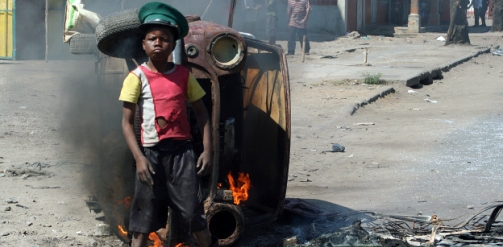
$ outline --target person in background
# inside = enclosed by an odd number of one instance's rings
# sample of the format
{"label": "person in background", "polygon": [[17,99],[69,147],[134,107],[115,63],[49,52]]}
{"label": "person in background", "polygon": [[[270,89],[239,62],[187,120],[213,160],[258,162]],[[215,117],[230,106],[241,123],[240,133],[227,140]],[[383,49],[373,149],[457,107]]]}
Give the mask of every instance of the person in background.
{"label": "person in background", "polygon": [[421,25],[424,26],[428,23],[429,13],[429,6],[425,0],[422,0],[420,3],[420,9]]}
{"label": "person in background", "polygon": [[[479,18],[481,18],[482,7],[482,0],[472,0],[468,7],[469,8],[473,6],[474,10],[475,23],[474,27],[478,27],[479,25]],[[485,25],[485,19],[484,17],[483,22]]]}
{"label": "person in background", "polygon": [[245,17],[244,28],[243,26],[244,31],[253,35],[256,35],[256,29],[258,14],[258,10],[263,6],[255,3],[255,0],[243,0],[244,12],[244,19]]}
{"label": "person in background", "polygon": [[393,18],[395,24],[400,25],[404,24],[403,23],[402,18],[402,13],[403,9],[400,1],[396,1],[394,6],[393,9],[393,14],[392,18]]}
{"label": "person in background", "polygon": [[265,0],[267,14],[266,12],[267,19],[266,28],[266,36],[268,40],[268,44],[275,45],[276,41],[277,25],[277,16],[278,4],[278,0]]}
{"label": "person in background", "polygon": [[[307,37],[307,22],[311,8],[309,0],[288,0],[287,15],[288,13],[289,21],[288,27],[290,32],[288,43],[288,51],[287,55],[294,55],[295,51],[296,36],[298,36],[301,43],[301,46],[305,45],[305,50],[306,54],[309,54],[310,48],[309,40]],[[305,37],[305,44],[302,44],[304,35]]]}
{"label": "person in background", "polygon": [[484,27],[486,27],[485,18],[485,16],[489,6],[489,0],[482,0],[482,7],[480,13],[480,17],[482,22],[481,26]]}

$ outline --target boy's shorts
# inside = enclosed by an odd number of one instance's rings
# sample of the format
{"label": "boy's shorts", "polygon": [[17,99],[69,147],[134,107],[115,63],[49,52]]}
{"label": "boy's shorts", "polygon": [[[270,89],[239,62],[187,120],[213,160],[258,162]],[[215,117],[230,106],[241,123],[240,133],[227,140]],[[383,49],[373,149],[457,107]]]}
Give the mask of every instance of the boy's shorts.
{"label": "boy's shorts", "polygon": [[198,232],[203,230],[208,226],[204,215],[203,200],[197,175],[196,168],[195,157],[189,140],[183,141],[168,139],[160,141],[155,147],[144,148],[144,152],[146,157],[155,170],[155,174],[151,174],[154,181],[153,187],[151,188],[141,182],[137,175],[135,178],[135,192],[130,214],[129,231],[133,232],[146,233],[157,231],[158,229],[166,227],[168,212],[168,205],[173,211],[177,212],[187,221],[190,232]]}

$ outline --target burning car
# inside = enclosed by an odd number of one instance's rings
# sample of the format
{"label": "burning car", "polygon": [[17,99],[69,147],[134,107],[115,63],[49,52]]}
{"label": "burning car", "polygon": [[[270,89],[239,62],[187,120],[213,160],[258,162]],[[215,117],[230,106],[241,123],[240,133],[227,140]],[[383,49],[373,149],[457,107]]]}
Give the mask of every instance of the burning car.
{"label": "burning car", "polygon": [[[175,63],[189,68],[207,94],[203,99],[211,119],[214,156],[212,174],[204,179],[205,211],[211,234],[218,237],[221,246],[231,246],[237,242],[245,227],[274,220],[282,210],[286,192],[290,149],[290,107],[289,80],[285,56],[280,48],[242,34],[232,28],[202,20],[197,16],[187,16],[190,28],[189,34],[182,40],[178,40],[172,59]],[[102,19],[96,28],[95,40],[82,42],[87,36],[75,36],[74,45],[70,44],[74,52],[91,51],[97,56],[96,69],[99,79],[101,134],[99,176],[96,183],[96,197],[87,203],[102,209],[111,228],[125,241],[129,242],[128,226],[129,210],[134,183],[133,159],[124,141],[120,127],[122,108],[117,98],[124,79],[130,71],[148,59],[141,47],[142,36],[138,28],[140,24],[135,9],[111,14]],[[202,139],[194,116],[188,116],[194,138],[193,147],[196,153],[202,151]],[[170,226],[176,225],[176,215],[170,215]],[[173,243],[181,240],[173,240],[176,228],[169,227]],[[152,240],[167,237],[163,234],[152,234]],[[93,47],[85,44],[95,42]]]}

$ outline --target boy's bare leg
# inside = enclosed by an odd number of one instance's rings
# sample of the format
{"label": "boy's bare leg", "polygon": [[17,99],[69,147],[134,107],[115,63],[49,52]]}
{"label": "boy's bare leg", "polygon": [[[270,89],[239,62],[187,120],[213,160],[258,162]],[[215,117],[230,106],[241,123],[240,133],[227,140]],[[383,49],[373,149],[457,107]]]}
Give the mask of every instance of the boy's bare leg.
{"label": "boy's bare leg", "polygon": [[148,239],[148,234],[135,232],[134,231],[133,236],[131,247],[145,247]]}
{"label": "boy's bare leg", "polygon": [[200,247],[210,247],[210,246],[212,243],[211,235],[210,234],[209,229],[207,229],[197,232],[193,232],[193,234],[197,241]]}

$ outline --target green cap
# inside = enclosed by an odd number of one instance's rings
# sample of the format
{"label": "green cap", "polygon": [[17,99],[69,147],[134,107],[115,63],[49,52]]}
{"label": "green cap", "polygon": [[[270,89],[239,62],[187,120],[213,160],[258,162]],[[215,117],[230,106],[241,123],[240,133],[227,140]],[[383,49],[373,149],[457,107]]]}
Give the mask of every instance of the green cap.
{"label": "green cap", "polygon": [[186,36],[189,30],[189,26],[187,21],[183,14],[173,7],[167,4],[159,2],[149,2],[142,6],[138,12],[138,16],[141,23],[140,29],[145,29],[147,25],[164,25],[173,27],[178,30],[178,38],[182,38]]}

